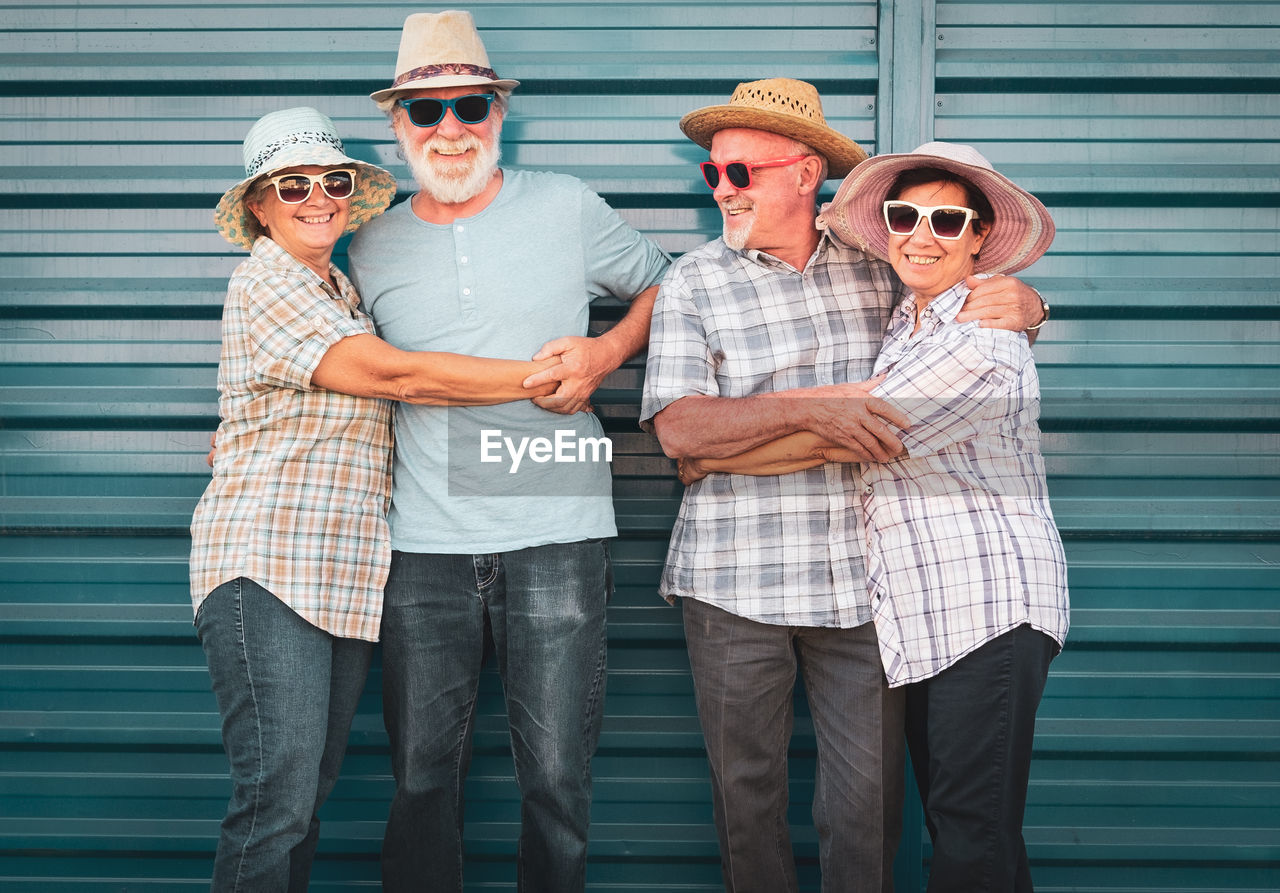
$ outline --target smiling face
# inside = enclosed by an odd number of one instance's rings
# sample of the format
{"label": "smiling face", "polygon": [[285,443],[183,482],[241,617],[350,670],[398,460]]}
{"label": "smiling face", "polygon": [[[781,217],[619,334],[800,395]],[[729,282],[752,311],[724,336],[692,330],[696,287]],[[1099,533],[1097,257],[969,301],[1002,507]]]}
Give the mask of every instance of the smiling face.
{"label": "smiling face", "polygon": [[[287,204],[281,201],[274,187],[267,186],[265,192],[255,189],[256,198],[247,200],[245,204],[263,227],[270,238],[296,258],[319,272],[323,276],[327,276],[328,263],[334,246],[345,230],[350,217],[350,199],[333,199],[316,183],[305,201],[298,204]],[[327,166],[304,165],[273,172],[273,176],[288,173],[318,174],[331,168]]]}
{"label": "smiling face", "polygon": [[[904,284],[920,299],[927,302],[963,280],[974,271],[974,258],[986,237],[986,231],[976,234],[970,224],[957,240],[936,239],[927,220],[922,219],[911,236],[888,234],[888,259]],[[946,205],[969,207],[970,203],[964,188],[957,183],[937,181],[907,187],[891,197],[930,207]]]}
{"label": "smiling face", "polygon": [[[477,124],[466,124],[458,120],[453,110],[448,110],[438,124],[430,127],[418,127],[411,122],[406,111],[397,106],[394,112],[394,130],[406,161],[421,189],[436,201],[445,204],[461,204],[476,197],[492,184],[498,171],[503,108],[495,99],[487,119]],[[487,91],[482,87],[461,86],[408,91],[400,97],[405,99],[422,98],[448,99]]]}
{"label": "smiling face", "polygon": [[[723,217],[723,238],[734,250],[753,249],[768,252],[795,265],[797,256],[801,268],[816,244],[816,230],[813,225],[816,193],[819,184],[821,160],[810,154],[806,159],[785,167],[752,168],[750,185],[743,190],[736,187],[723,175],[713,193]],[[718,163],[769,161],[809,151],[802,148],[798,153],[796,141],[773,133],[743,128],[731,128],[715,132],[709,158]]]}

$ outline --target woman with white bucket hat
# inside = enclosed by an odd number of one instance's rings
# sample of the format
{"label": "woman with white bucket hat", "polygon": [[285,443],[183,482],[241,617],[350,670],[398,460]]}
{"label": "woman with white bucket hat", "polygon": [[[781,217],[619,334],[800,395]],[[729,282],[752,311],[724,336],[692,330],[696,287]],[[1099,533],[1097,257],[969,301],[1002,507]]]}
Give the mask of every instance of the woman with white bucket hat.
{"label": "woman with white bucket hat", "polygon": [[251,251],[231,277],[224,309],[218,382],[220,421],[212,462],[214,475],[193,517],[190,576],[197,634],[206,653],[234,788],[220,834],[212,881],[213,890],[306,890],[319,830],[317,812],[335,783],[379,628],[391,547],[385,517],[390,495],[392,402],[475,405],[527,399],[555,388],[523,389],[524,378],[554,362],[521,362],[398,350],[377,337],[352,285],[330,260],[338,239],[388,208],[397,188],[390,172],[347,156],[331,120],[312,108],[293,108],[266,115],[252,127],[243,144],[246,176],[223,196],[214,215],[218,231],[232,244]]}

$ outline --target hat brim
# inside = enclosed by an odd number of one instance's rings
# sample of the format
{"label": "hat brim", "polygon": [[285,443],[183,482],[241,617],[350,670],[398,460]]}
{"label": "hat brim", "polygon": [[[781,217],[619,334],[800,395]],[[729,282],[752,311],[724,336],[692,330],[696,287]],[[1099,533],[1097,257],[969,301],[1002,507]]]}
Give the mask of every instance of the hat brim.
{"label": "hat brim", "polygon": [[685,115],[679,122],[680,129],[695,143],[709,150],[715,132],[731,128],[744,128],[761,130],[798,140],[810,146],[825,157],[828,163],[828,178],[843,177],[868,157],[866,152],[853,140],[827,126],[792,115],[737,105],[718,105],[695,110]]}
{"label": "hat brim", "polygon": [[357,169],[356,188],[349,200],[350,217],[343,233],[350,233],[387,209],[397,192],[397,181],[392,173],[378,166],[352,159],[335,149],[308,143],[303,154],[292,156],[282,152],[262,171],[237,183],[220,198],[214,213],[214,222],[219,233],[233,245],[250,251],[262,229],[244,203],[244,197],[253,185],[263,178],[289,168],[307,165],[350,167]]}
{"label": "hat brim", "polygon": [[474,75],[454,75],[435,76],[412,81],[373,92],[370,97],[383,112],[389,111],[399,94],[414,90],[466,86],[483,86],[510,91],[519,86],[520,81],[512,79],[489,79]]}
{"label": "hat brim", "polygon": [[832,200],[819,215],[819,225],[829,229],[844,242],[888,261],[889,235],[883,214],[883,204],[899,175],[918,168],[938,168],[963,177],[979,189],[991,204],[995,219],[975,261],[974,272],[1011,273],[1028,267],[1043,255],[1053,240],[1056,230],[1050,213],[1039,200],[996,171],[930,154],[887,154],[864,161],[841,184]]}

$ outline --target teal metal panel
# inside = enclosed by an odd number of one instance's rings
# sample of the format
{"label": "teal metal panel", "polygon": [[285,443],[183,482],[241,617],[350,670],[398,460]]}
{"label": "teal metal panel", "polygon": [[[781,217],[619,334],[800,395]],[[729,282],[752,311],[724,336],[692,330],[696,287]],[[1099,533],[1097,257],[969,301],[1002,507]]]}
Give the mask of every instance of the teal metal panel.
{"label": "teal metal panel", "polygon": [[1025,834],[1038,889],[1084,891],[1263,890],[1280,885],[1280,662],[1280,609],[1276,572],[1280,454],[1279,333],[1276,284],[1280,279],[1280,133],[1275,96],[1280,80],[1280,6],[1272,3],[999,3],[938,0],[935,34],[935,138],[975,144],[1003,171],[1045,199],[1059,226],[1051,253],[1023,274],[1050,298],[1055,316],[1035,347],[1043,388],[1046,463],[1054,509],[1067,542],[1074,621],[1067,648],[1054,665],[1040,714]]}
{"label": "teal metal panel", "polygon": [[[871,150],[908,150],[928,136],[977,144],[1002,170],[1046,199],[1060,227],[1053,250],[1025,275],[1052,300],[1055,315],[1036,348],[1045,391],[1046,465],[1070,560],[1075,623],[1042,707],[1026,834],[1039,890],[1276,890],[1280,848],[1280,623],[1278,543],[1280,194],[1280,2],[960,2],[956,1],[563,3],[470,2],[498,69],[522,80],[504,135],[506,162],[579,174],[675,254],[717,233],[720,220],[692,166],[704,156],[674,126],[684,111],[723,100],[738,81],[785,74],[818,82],[830,121]],[[10,5],[0,36],[0,428],[0,889],[18,891],[203,889],[228,786],[203,659],[192,632],[186,587],[187,521],[208,476],[202,459],[216,416],[217,323],[227,277],[239,258],[209,226],[216,197],[239,176],[239,140],[259,114],[304,103],[331,113],[355,156],[393,168],[405,197],[413,186],[367,93],[387,82],[403,16],[445,4],[331,2],[231,3],[83,0]],[[652,439],[635,428],[643,362],[635,359],[612,376],[595,402],[615,442],[618,593],[612,606],[606,725],[598,759],[589,885],[593,891],[720,889],[709,791],[678,618],[654,593],[680,488]],[[315,890],[375,887],[378,844],[391,787],[374,670],[339,786],[327,807]],[[473,890],[509,888],[518,815],[496,679],[488,678],[469,789],[468,882]],[[809,826],[813,741],[800,704],[791,805],[804,889],[817,890],[816,843]],[[898,889],[920,889],[929,854],[917,819],[906,831]],[[599,307],[597,327],[617,315]]]}
{"label": "teal metal panel", "polygon": [[[204,889],[229,784],[202,655],[193,635],[186,584],[187,524],[208,475],[203,456],[216,419],[215,370],[225,281],[240,258],[211,228],[211,210],[223,188],[241,177],[239,143],[255,117],[287,105],[312,104],[333,116],[353,155],[394,169],[404,198],[414,188],[385,123],[366,95],[389,80],[405,15],[457,4],[290,1],[276,3],[81,0],[11,4],[0,27],[0,170],[8,187],[0,198],[0,617],[0,888],[9,891]],[[581,175],[669,251],[681,253],[719,230],[719,218],[693,165],[705,157],[675,126],[684,111],[725,100],[738,81],[784,73],[820,83],[834,125],[870,146],[873,142],[877,71],[876,2],[569,2],[469,2],[498,69],[521,80],[503,136],[506,163]],[[716,890],[720,884],[709,787],[677,613],[654,594],[679,490],[671,464],[636,426],[643,360],[636,359],[610,378],[595,404],[615,442],[616,491],[622,535],[614,550],[619,590],[610,608],[610,665],[604,731],[598,757],[589,876],[591,890]],[[374,668],[338,788],[327,805],[314,890],[376,887],[378,847],[392,787]],[[486,682],[468,794],[468,887],[475,890],[512,888],[518,807],[497,680]],[[808,827],[813,735],[800,721],[794,806],[806,889],[816,889],[816,841]],[[605,327],[617,312],[602,305],[594,324]]]}

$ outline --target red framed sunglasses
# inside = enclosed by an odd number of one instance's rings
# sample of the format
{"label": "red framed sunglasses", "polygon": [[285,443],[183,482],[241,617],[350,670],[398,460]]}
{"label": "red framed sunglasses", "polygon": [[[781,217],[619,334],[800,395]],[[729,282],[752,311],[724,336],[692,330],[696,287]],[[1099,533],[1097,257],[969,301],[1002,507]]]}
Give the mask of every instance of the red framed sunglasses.
{"label": "red framed sunglasses", "polygon": [[790,166],[810,156],[807,155],[795,155],[772,160],[751,162],[737,161],[721,164],[709,160],[701,163],[700,168],[707,185],[713,190],[718,187],[722,175],[726,177],[731,185],[738,189],[750,188],[752,181],[751,173],[752,169]]}

